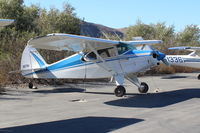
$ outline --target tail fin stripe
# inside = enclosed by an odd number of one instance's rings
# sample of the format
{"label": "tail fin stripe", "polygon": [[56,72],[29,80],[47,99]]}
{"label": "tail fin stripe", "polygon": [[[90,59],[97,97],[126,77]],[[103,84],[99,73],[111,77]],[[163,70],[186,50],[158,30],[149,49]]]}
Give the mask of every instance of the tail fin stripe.
{"label": "tail fin stripe", "polygon": [[32,52],[31,53],[39,65],[40,67],[44,67],[45,65],[45,63],[37,56]]}

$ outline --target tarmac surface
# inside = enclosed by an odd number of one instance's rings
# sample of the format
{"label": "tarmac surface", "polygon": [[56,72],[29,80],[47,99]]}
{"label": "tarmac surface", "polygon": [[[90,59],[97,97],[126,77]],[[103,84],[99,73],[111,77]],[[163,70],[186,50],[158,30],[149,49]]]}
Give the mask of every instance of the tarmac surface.
{"label": "tarmac surface", "polygon": [[[153,133],[157,132],[162,133],[167,133],[171,132],[176,133],[200,133],[200,80],[197,80],[198,73],[191,73],[187,74],[182,74],[161,76],[150,76],[138,78],[142,81],[148,83],[150,89],[148,94],[139,94],[136,87],[126,80],[125,86],[127,90],[127,95],[124,97],[115,97],[113,93],[115,87],[115,83],[100,83],[74,84],[68,84],[64,86],[57,87],[49,86],[42,86],[37,90],[25,88],[7,88],[7,92],[3,95],[0,95],[0,133],[84,133],[103,133],[107,132],[122,133]],[[86,91],[83,90],[87,87]]]}

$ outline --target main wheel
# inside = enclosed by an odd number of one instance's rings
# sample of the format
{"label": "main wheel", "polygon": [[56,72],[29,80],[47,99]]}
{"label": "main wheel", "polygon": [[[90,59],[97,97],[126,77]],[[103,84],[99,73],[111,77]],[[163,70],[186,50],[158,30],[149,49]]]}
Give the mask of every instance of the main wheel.
{"label": "main wheel", "polygon": [[199,81],[200,79],[200,73],[197,78],[198,78]]}
{"label": "main wheel", "polygon": [[117,97],[121,97],[125,95],[126,91],[124,87],[122,86],[117,86],[117,87],[114,92]]}
{"label": "main wheel", "polygon": [[142,93],[147,93],[149,88],[147,84],[145,82],[141,82],[141,84],[139,88],[138,89],[139,92]]}

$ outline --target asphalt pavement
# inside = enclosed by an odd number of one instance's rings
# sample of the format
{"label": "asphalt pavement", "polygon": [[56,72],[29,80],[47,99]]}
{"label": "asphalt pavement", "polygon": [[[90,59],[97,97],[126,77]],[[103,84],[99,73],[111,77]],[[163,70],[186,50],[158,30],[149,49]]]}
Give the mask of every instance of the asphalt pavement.
{"label": "asphalt pavement", "polygon": [[103,83],[97,82],[81,84],[67,84],[64,86],[41,86],[37,89],[31,89],[19,87],[17,89],[14,87],[7,87],[5,95],[0,95],[0,133],[84,133],[103,133],[107,132],[124,133],[156,133],[154,132],[167,133],[171,132],[176,133],[200,133],[200,80],[197,80],[198,73],[184,73],[182,74],[159,76],[150,76],[140,77],[139,79],[149,85],[150,89],[148,94],[139,94],[138,89],[127,80],[125,84],[127,95],[123,97],[116,97],[113,93],[115,87],[115,83]]}

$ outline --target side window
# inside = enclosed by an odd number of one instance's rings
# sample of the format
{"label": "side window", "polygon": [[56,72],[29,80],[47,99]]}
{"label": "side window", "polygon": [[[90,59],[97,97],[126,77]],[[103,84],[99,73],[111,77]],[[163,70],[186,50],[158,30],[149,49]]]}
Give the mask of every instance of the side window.
{"label": "side window", "polygon": [[110,55],[107,49],[101,49],[103,50],[99,50],[97,51],[99,55],[103,58],[110,57]]}
{"label": "side window", "polygon": [[116,50],[113,46],[113,48],[109,48],[108,51],[111,57],[118,55],[116,54]]}
{"label": "side window", "polygon": [[[103,58],[111,57],[116,56],[116,51],[114,47],[110,48],[97,50],[97,53]],[[84,56],[87,58],[82,58],[83,61],[92,60],[96,60],[97,59],[97,55],[93,52],[89,52],[91,53],[88,53]]]}
{"label": "side window", "polygon": [[87,54],[87,58],[94,60],[97,59],[96,54],[94,52],[90,52],[92,53]]}
{"label": "side window", "polygon": [[102,49],[97,51],[99,55],[103,58],[116,56],[116,52],[113,46],[112,48]]}

